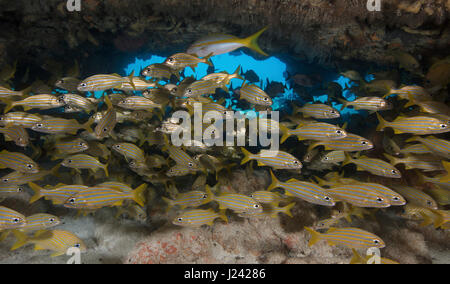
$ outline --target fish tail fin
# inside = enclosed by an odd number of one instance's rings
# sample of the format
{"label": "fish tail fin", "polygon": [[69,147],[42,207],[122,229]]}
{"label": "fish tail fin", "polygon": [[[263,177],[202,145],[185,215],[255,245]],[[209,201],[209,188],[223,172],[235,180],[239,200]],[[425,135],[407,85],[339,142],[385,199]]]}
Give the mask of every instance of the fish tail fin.
{"label": "fish tail fin", "polygon": [[59,177],[58,171],[61,166],[61,164],[59,163],[56,165],[51,169],[50,170],[51,174],[57,177]]}
{"label": "fish tail fin", "polygon": [[13,102],[8,99],[7,99],[3,101],[6,105],[4,109],[4,113],[6,113],[10,111],[15,105],[14,102]]}
{"label": "fish tail fin", "polygon": [[31,204],[42,198],[43,196],[41,192],[43,189],[43,188],[32,182],[29,182],[28,184],[29,186],[35,193],[32,197],[29,202]]}
{"label": "fish tail fin", "polygon": [[235,77],[236,78],[242,80],[246,80],[240,75],[241,71],[241,65],[239,65],[233,74]]}
{"label": "fish tail fin", "polygon": [[420,137],[416,136],[414,136],[406,140],[404,141],[406,142],[415,142],[420,140]]}
{"label": "fish tail fin", "polygon": [[245,149],[246,148],[241,147],[241,150],[245,156],[241,162],[241,166],[242,165],[248,162],[252,159],[252,155],[254,155]]}
{"label": "fish tail fin", "polygon": [[446,182],[450,181],[450,162],[444,161],[442,161],[442,163],[444,167],[447,172],[447,174],[440,179],[440,182]]}
{"label": "fish tail fin", "polygon": [[108,164],[107,162],[106,164],[102,164],[102,167],[105,173],[105,176],[108,177],[109,177]]}
{"label": "fish tail fin", "polygon": [[327,181],[316,176],[313,177],[316,179],[316,180],[319,186],[323,186],[327,184]]}
{"label": "fish tail fin", "polygon": [[268,54],[263,51],[259,46],[258,43],[258,39],[262,33],[268,29],[268,26],[265,27],[256,33],[242,40],[242,44],[243,44],[247,47],[265,56],[268,56]]}
{"label": "fish tail fin", "polygon": [[290,210],[295,206],[296,202],[293,202],[289,204],[282,208],[281,207],[281,212],[282,212],[292,218],[293,218],[293,216]]}
{"label": "fish tail fin", "polygon": [[353,255],[351,259],[349,264],[356,264],[360,263],[361,257],[357,251],[353,248],[352,247]]}
{"label": "fish tail fin", "polygon": [[82,128],[87,130],[89,133],[93,133],[93,131],[91,127],[91,126],[95,121],[95,120],[94,116],[91,116],[88,121],[84,124],[83,123]]}
{"label": "fish tail fin", "polygon": [[12,246],[10,250],[13,251],[23,246],[28,242],[28,238],[26,234],[17,230],[14,230],[12,231],[14,235],[17,239],[16,243]]}
{"label": "fish tail fin", "polygon": [[134,80],[134,69],[129,76],[128,77],[128,78],[130,82],[130,85],[134,88],[132,89],[136,91],[136,87],[133,80]]}
{"label": "fish tail fin", "polygon": [[348,152],[345,152],[345,159],[343,163],[342,162],[342,166],[344,166],[353,162],[353,159]]}
{"label": "fish tail fin", "polygon": [[211,189],[212,188],[208,185],[205,185],[205,190],[207,194],[211,200],[214,200],[215,196]]}
{"label": "fish tail fin", "polygon": [[381,131],[385,128],[387,127],[387,121],[377,112],[376,114],[379,121],[379,125],[377,126],[376,131]]}
{"label": "fish tail fin", "polygon": [[146,206],[145,205],[145,197],[144,193],[147,187],[147,183],[143,183],[134,190],[133,191],[133,200],[137,203],[142,207]]}
{"label": "fish tail fin", "polygon": [[227,224],[228,222],[228,218],[226,214],[226,209],[221,209],[223,210],[220,210],[218,214],[219,214],[219,218],[226,222]]}
{"label": "fish tail fin", "polygon": [[107,106],[108,109],[112,109],[113,107],[112,103],[108,95],[107,94],[104,98],[104,101]]}
{"label": "fish tail fin", "polygon": [[267,190],[268,191],[270,191],[274,189],[275,188],[279,187],[280,183],[279,181],[273,173],[271,169],[270,171],[270,175],[271,175],[272,182],[269,186]]}
{"label": "fish tail fin", "polygon": [[345,100],[340,98],[337,98],[337,99],[341,104],[342,102],[342,106],[340,110],[340,111],[344,110],[347,106],[348,105],[348,101]]}
{"label": "fish tail fin", "polygon": [[280,124],[280,129],[283,135],[282,136],[280,143],[284,143],[290,136],[290,132],[289,129],[285,126]]}
{"label": "fish tail fin", "polygon": [[311,246],[318,242],[320,239],[321,234],[320,233],[316,231],[311,228],[305,226],[304,228],[311,234],[311,239],[309,241],[308,245]]}
{"label": "fish tail fin", "polygon": [[211,58],[214,54],[212,51],[211,53],[207,55],[207,56],[203,58],[205,61],[205,63],[212,67],[214,67],[213,62],[212,64]]}
{"label": "fish tail fin", "polygon": [[417,102],[416,102],[411,94],[406,95],[408,96],[408,101],[404,106],[404,108],[410,107],[417,104]]}

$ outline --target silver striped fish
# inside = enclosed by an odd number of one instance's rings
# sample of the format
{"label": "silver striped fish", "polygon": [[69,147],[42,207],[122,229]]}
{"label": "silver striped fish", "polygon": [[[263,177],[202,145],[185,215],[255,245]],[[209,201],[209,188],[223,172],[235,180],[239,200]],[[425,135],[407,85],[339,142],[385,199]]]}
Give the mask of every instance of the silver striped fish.
{"label": "silver striped fish", "polygon": [[391,164],[395,165],[400,164],[404,164],[406,169],[419,169],[425,171],[434,171],[445,170],[440,160],[432,155],[413,155],[411,154],[403,158],[399,158],[391,156],[385,153],[383,155],[389,160]]}
{"label": "silver striped fish", "polygon": [[173,145],[166,145],[167,149],[168,149],[169,155],[177,164],[183,166],[192,170],[193,171],[199,170],[200,168],[199,164],[190,156],[179,147],[171,146]]}
{"label": "silver striped fish", "polygon": [[117,143],[112,146],[113,149],[124,156],[126,160],[131,159],[131,160],[140,161],[145,159],[145,155],[144,151],[134,144],[130,143]]}
{"label": "silver striped fish", "polygon": [[200,58],[196,56],[190,54],[184,53],[177,53],[167,57],[163,64],[164,64],[170,67],[175,70],[180,70],[190,66],[195,73],[195,69],[199,63],[204,63],[210,65],[208,66],[213,66],[212,62],[209,60],[212,55],[213,54],[210,54],[203,58]]}
{"label": "silver striped fish", "polygon": [[420,86],[406,86],[399,89],[390,89],[390,91],[385,95],[382,97],[384,98],[393,94],[396,94],[399,98],[404,99],[412,99],[416,101],[428,101],[432,100],[431,96],[427,90]]}
{"label": "silver striped fish", "polygon": [[169,199],[165,197],[161,198],[168,204],[168,210],[175,206],[180,206],[182,210],[183,210],[188,207],[197,207],[208,203],[212,201],[212,196],[211,192],[207,190],[207,192],[199,191],[193,190],[195,191],[190,191],[185,193],[181,193],[177,194],[174,200]]}
{"label": "silver striped fish", "polygon": [[15,195],[21,193],[25,192],[24,191],[23,187],[21,185],[11,184],[6,184],[0,183],[0,197],[7,197],[11,195]]}
{"label": "silver striped fish", "polygon": [[216,89],[221,87],[220,86],[216,81],[212,80],[200,80],[192,83],[184,90],[183,96],[186,97],[196,97],[200,96],[205,95],[215,94]]}
{"label": "silver striped fish", "polygon": [[128,81],[123,82],[121,86],[115,89],[121,90],[126,92],[135,91],[143,91],[147,89],[155,87],[158,85],[157,82],[153,81],[149,81],[142,79],[139,77],[134,77],[132,78],[133,82],[133,85]]}
{"label": "silver striped fish", "polygon": [[297,109],[297,111],[302,113],[305,117],[312,117],[316,119],[330,119],[339,118],[340,116],[340,112],[332,107],[324,104],[316,104],[312,103],[314,104],[307,104],[302,107]]}
{"label": "silver striped fish", "polygon": [[80,138],[73,138],[69,140],[57,140],[54,145],[55,148],[59,155],[60,154],[72,154],[79,153],[85,151],[89,149],[89,147],[88,143],[84,140]]}
{"label": "silver striped fish", "polygon": [[269,166],[275,169],[285,169],[300,170],[302,167],[302,163],[296,158],[287,152],[279,151],[262,150],[257,154],[253,154],[246,150],[245,148],[241,147],[241,151],[243,152],[245,156],[242,161],[241,165],[246,163],[252,160],[257,160],[259,166]]}
{"label": "silver striped fish", "polygon": [[39,168],[38,164],[28,157],[21,153],[15,152],[9,152],[6,150],[0,151],[0,168],[8,168],[24,173],[39,173]]}
{"label": "silver striped fish", "polygon": [[432,152],[429,148],[424,145],[420,143],[416,143],[418,144],[413,144],[407,145],[402,149],[400,149],[400,153],[404,155],[413,154],[431,154]]}
{"label": "silver striped fish", "polygon": [[187,166],[179,164],[176,164],[176,165],[167,170],[166,175],[169,177],[176,177],[185,176],[191,174],[195,174],[195,171],[190,168],[187,167]]}
{"label": "silver striped fish", "polygon": [[440,102],[434,101],[416,101],[412,99],[410,99],[410,100],[404,107],[406,108],[410,106],[417,105],[418,105],[421,111],[425,113],[436,114],[440,114],[448,116],[450,115],[450,108],[445,104]]}
{"label": "silver striped fish", "polygon": [[322,156],[320,161],[323,163],[331,163],[337,165],[338,165],[345,160],[345,152],[343,151],[332,151],[327,153],[326,153]]}
{"label": "silver striped fish", "polygon": [[43,119],[39,116],[35,115],[24,112],[10,112],[0,116],[0,125],[3,126],[17,126],[26,128],[30,128],[37,123]]}
{"label": "silver striped fish", "polygon": [[229,209],[234,211],[238,213],[250,212],[251,213],[259,213],[263,211],[263,208],[257,201],[250,197],[242,194],[224,193],[217,196],[213,194],[209,186],[206,184],[206,190],[209,195],[211,195],[211,199],[219,204],[219,209],[222,210]]}
{"label": "silver striped fish", "polygon": [[410,117],[404,117],[400,116],[396,118],[393,122],[389,122],[385,120],[377,113],[379,124],[376,131],[381,131],[388,127],[393,129],[395,134],[399,134],[408,133],[420,135],[435,134],[444,133],[450,131],[450,128],[446,121],[433,117],[422,116]]}
{"label": "silver striped fish", "polygon": [[238,66],[236,70],[231,74],[226,73],[228,72],[216,73],[212,73],[207,75],[202,78],[202,80],[212,80],[216,82],[224,91],[229,92],[227,86],[230,82],[232,79],[236,79],[245,80],[240,75],[241,66]]}
{"label": "silver striped fish", "polygon": [[431,136],[425,137],[415,136],[405,141],[408,142],[415,141],[419,142],[434,153],[438,155],[447,159],[450,159],[450,141],[443,139],[435,138],[437,137]]}
{"label": "silver striped fish", "polygon": [[94,131],[96,136],[101,139],[107,137],[113,130],[117,122],[117,115],[115,110],[109,97],[110,96],[106,96],[105,95],[104,100],[107,106],[108,107],[106,112],[102,115],[100,120],[97,124]]}
{"label": "silver striped fish", "polygon": [[341,111],[346,108],[350,106],[351,106],[356,110],[364,110],[373,111],[388,110],[392,108],[392,106],[389,102],[382,98],[376,97],[362,97],[352,101],[348,101],[340,99],[338,100],[343,104],[341,110]]}
{"label": "silver striped fish", "polygon": [[97,158],[84,154],[77,154],[69,157],[63,160],[61,163],[63,166],[79,170],[82,169],[89,169],[95,172],[96,171],[101,167],[104,171],[106,176],[109,177],[108,166],[107,164],[102,164]]}
{"label": "silver striped fish", "polygon": [[150,77],[158,79],[170,79],[172,75],[176,76],[179,81],[180,79],[180,73],[174,70],[169,66],[165,64],[157,63],[153,64],[146,67],[142,70],[141,75],[145,77]]}
{"label": "silver striped fish", "polygon": [[257,105],[270,106],[274,103],[273,102],[269,95],[261,89],[255,85],[250,85],[248,84],[244,81],[239,91],[240,99],[243,99],[247,101],[252,104]]}
{"label": "silver striped fish", "polygon": [[385,247],[384,241],[379,237],[371,233],[361,229],[357,228],[331,228],[325,233],[321,234],[308,227],[304,228],[311,234],[311,238],[309,242],[309,246],[312,246],[320,240],[325,240],[330,245],[343,245],[351,248],[364,249],[376,247],[377,248],[381,248]]}
{"label": "silver striped fish", "polygon": [[159,108],[163,107],[159,104],[157,104],[152,101],[151,100],[141,96],[131,96],[124,99],[117,104],[118,106],[126,109],[135,110],[146,110],[150,111],[154,109],[155,108]]}
{"label": "silver striped fish", "polygon": [[25,232],[30,232],[51,228],[57,226],[61,223],[60,219],[56,216],[49,214],[39,213],[41,214],[36,214],[26,217],[26,224],[18,230]]}
{"label": "silver striped fish", "polygon": [[22,106],[26,112],[27,111],[33,109],[37,109],[44,110],[61,107],[65,105],[64,101],[60,100],[56,96],[49,94],[41,94],[30,96],[20,101],[7,101],[7,104],[4,110],[4,114],[8,112],[14,107],[18,106]]}
{"label": "silver striped fish", "polygon": [[313,183],[300,181],[293,179],[291,179],[286,182],[282,182],[278,180],[275,176],[272,171],[270,171],[272,182],[267,190],[270,191],[278,187],[282,188],[286,191],[286,195],[296,197],[304,200],[310,203],[315,204],[326,206],[334,206],[335,202],[333,198],[325,189],[320,186]]}
{"label": "silver striped fish", "polygon": [[422,191],[412,187],[407,186],[403,186],[397,185],[398,186],[393,186],[393,189],[397,192],[401,194],[408,202],[409,203],[418,205],[424,207],[434,209],[438,209],[438,206],[435,200],[430,196]]}
{"label": "silver striped fish", "polygon": [[290,199],[286,197],[277,192],[273,192],[268,190],[262,190],[260,191],[256,191],[251,194],[250,197],[256,200],[257,202],[265,204],[270,204],[275,207],[279,205],[280,202],[288,201]]}
{"label": "silver striped fish", "polygon": [[342,165],[343,166],[353,163],[357,166],[357,171],[367,171],[375,175],[391,178],[401,178],[401,172],[390,164],[382,160],[373,158],[369,158],[365,156],[361,156],[355,159],[348,154],[346,154],[346,159]]}
{"label": "silver striped fish", "polygon": [[19,228],[25,225],[26,224],[26,220],[25,216],[16,211],[6,207],[2,206],[0,206],[0,230],[13,229]]}
{"label": "silver striped fish", "polygon": [[98,209],[103,207],[118,206],[122,206],[125,200],[133,200],[142,207],[144,207],[144,202],[143,191],[145,191],[147,185],[143,184],[134,190],[130,192],[121,192],[115,189],[111,189],[100,187],[94,187],[79,191],[69,198],[63,205],[68,208],[79,209],[84,209],[93,210]]}
{"label": "silver striped fish", "polygon": [[337,126],[331,124],[318,122],[316,123],[309,123],[305,125],[300,125],[294,130],[289,129],[286,127],[280,124],[281,131],[283,135],[280,142],[282,143],[288,138],[292,135],[296,135],[299,141],[304,140],[336,140],[345,138],[348,134],[345,130]]}
{"label": "silver striped fish", "polygon": [[58,185],[52,189],[45,189],[32,182],[27,183],[34,192],[34,194],[30,200],[30,204],[35,202],[44,197],[47,200],[51,200],[55,204],[60,205],[62,204],[78,192],[89,188],[83,185]]}
{"label": "silver striped fish", "polygon": [[56,175],[60,165],[58,164],[50,170],[40,170],[39,172],[35,173],[24,173],[17,171],[15,171],[0,178],[0,184],[3,185],[21,185],[25,184],[29,182],[40,180],[42,179],[49,174]]}
{"label": "silver striped fish", "polygon": [[21,97],[26,95],[31,91],[31,87],[29,87],[21,91],[15,91],[11,89],[1,86],[0,87],[0,99],[10,98],[11,97],[15,96],[19,96]]}
{"label": "silver striped fish", "polygon": [[228,219],[223,210],[217,213],[212,209],[205,210],[197,209],[192,209],[194,210],[189,210],[182,213],[178,216],[173,219],[172,223],[176,225],[190,227],[199,227],[205,225],[212,226],[215,219],[220,218],[227,223]]}
{"label": "silver striped fish", "polygon": [[388,199],[383,195],[372,185],[368,184],[363,184],[360,183],[356,184],[349,184],[338,186],[334,186],[325,190],[330,194],[338,201],[343,201],[359,207],[366,207],[383,208],[390,207],[391,205]]}
{"label": "silver striped fish", "polygon": [[373,143],[369,140],[363,137],[353,134],[349,133],[346,137],[341,139],[328,141],[319,141],[312,144],[308,147],[308,151],[309,151],[322,144],[325,148],[325,150],[334,150],[350,152],[369,150],[374,147]]}
{"label": "silver striped fish", "polygon": [[267,217],[276,218],[278,217],[278,213],[283,213],[287,215],[292,218],[294,217],[290,211],[294,206],[297,203],[293,202],[283,207],[276,206],[272,206],[264,207],[263,211],[260,213],[252,213],[248,212],[240,213],[238,215],[239,217],[248,218],[265,218]]}
{"label": "silver striped fish", "polygon": [[61,100],[63,100],[66,105],[66,106],[70,106],[75,108],[84,110],[88,112],[93,111],[97,108],[97,106],[94,102],[87,98],[83,96],[76,94],[64,94],[57,97]]}
{"label": "silver striped fish", "polygon": [[0,133],[4,134],[5,138],[5,141],[14,141],[14,142],[17,146],[24,147],[28,146],[29,142],[29,137],[28,133],[24,128],[20,126],[16,126],[12,125],[4,128],[0,128]]}
{"label": "silver striped fish", "polygon": [[131,81],[134,76],[134,70],[129,77],[123,77],[117,74],[101,74],[92,76],[87,78],[81,82],[77,87],[78,91],[82,92],[101,91],[120,88],[124,82],[128,82],[132,85]]}
{"label": "silver striped fish", "polygon": [[83,129],[93,133],[91,126],[94,122],[94,118],[92,116],[85,124],[81,124],[75,119],[51,118],[47,118],[35,124],[31,129],[38,132],[49,134],[62,134],[66,133],[73,134],[77,134],[78,130]]}

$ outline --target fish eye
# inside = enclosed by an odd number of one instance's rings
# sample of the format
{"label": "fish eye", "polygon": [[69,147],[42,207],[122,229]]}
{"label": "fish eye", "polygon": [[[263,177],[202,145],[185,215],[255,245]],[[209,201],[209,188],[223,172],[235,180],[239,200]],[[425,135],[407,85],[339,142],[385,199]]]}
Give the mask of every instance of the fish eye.
{"label": "fish eye", "polygon": [[332,199],[330,197],[326,196],[324,198],[326,201],[330,201]]}
{"label": "fish eye", "polygon": [[374,244],[379,244],[380,242],[380,241],[376,239],[374,240],[373,241]]}
{"label": "fish eye", "polygon": [[432,206],[433,205],[432,201],[428,200],[426,201],[428,202],[426,202],[428,206]]}
{"label": "fish eye", "polygon": [[23,188],[19,187],[17,189],[18,192],[23,192]]}
{"label": "fish eye", "polygon": [[114,148],[120,149],[118,148],[122,147],[118,144],[115,144],[117,145],[114,145]]}
{"label": "fish eye", "polygon": [[447,128],[447,125],[446,124],[442,124],[439,126],[443,129]]}
{"label": "fish eye", "polygon": [[88,85],[85,83],[81,83],[80,86],[82,87],[86,87]]}
{"label": "fish eye", "polygon": [[390,171],[393,173],[391,174],[397,174],[397,171],[395,170]]}
{"label": "fish eye", "polygon": [[169,60],[167,61],[172,63],[174,60],[174,58],[173,57],[170,57],[166,60]]}
{"label": "fish eye", "polygon": [[26,167],[29,169],[31,169],[35,166],[31,164],[27,164]]}
{"label": "fish eye", "polygon": [[37,124],[36,125],[37,128],[42,128],[43,126],[43,124],[39,123]]}
{"label": "fish eye", "polygon": [[208,196],[209,195],[205,194],[201,197],[204,199],[208,198]]}
{"label": "fish eye", "polygon": [[190,89],[187,89],[187,93],[191,94],[192,93],[192,89],[188,88]]}
{"label": "fish eye", "polygon": [[74,247],[76,248],[80,248],[82,246],[79,244],[75,244]]}
{"label": "fish eye", "polygon": [[399,197],[395,196],[393,198],[394,201],[398,201],[401,199]]}
{"label": "fish eye", "polygon": [[176,219],[179,221],[177,222],[180,222],[184,219],[181,218]]}
{"label": "fish eye", "polygon": [[385,200],[383,198],[379,197],[378,196],[376,200],[378,201],[376,202],[382,202]]}
{"label": "fish eye", "polygon": [[51,223],[55,222],[55,219],[54,218],[50,218],[49,220]]}
{"label": "fish eye", "polygon": [[366,145],[369,143],[366,141],[362,141],[361,144]]}
{"label": "fish eye", "polygon": [[193,163],[189,162],[188,165],[188,167],[193,167]]}
{"label": "fish eye", "polygon": [[260,206],[259,204],[256,204],[252,207],[257,208],[261,207]]}
{"label": "fish eye", "polygon": [[15,218],[11,221],[13,221],[13,223],[19,223],[20,221],[20,219],[19,218]]}
{"label": "fish eye", "polygon": [[329,158],[330,157],[326,156],[325,155],[324,160],[329,160]]}
{"label": "fish eye", "polygon": [[102,129],[104,131],[102,132],[107,132],[108,131],[108,127],[107,129],[106,127]]}
{"label": "fish eye", "polygon": [[10,180],[8,178],[4,178],[2,181],[5,183],[6,183]]}
{"label": "fish eye", "polygon": [[342,134],[342,131],[341,130],[337,130],[336,133],[338,134]]}
{"label": "fish eye", "polygon": [[268,98],[266,97],[263,98],[264,101],[268,101]]}
{"label": "fish eye", "polygon": [[76,198],[71,198],[69,201],[69,203],[74,204],[76,200],[74,199]]}
{"label": "fish eye", "polygon": [[68,164],[72,163],[72,160],[68,159],[70,160],[67,160],[67,163],[70,163]]}

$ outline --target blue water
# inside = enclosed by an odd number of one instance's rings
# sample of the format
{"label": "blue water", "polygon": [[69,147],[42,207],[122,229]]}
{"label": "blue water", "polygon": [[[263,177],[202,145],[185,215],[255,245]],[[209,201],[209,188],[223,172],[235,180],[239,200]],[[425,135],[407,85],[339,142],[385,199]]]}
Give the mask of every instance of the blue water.
{"label": "blue water", "polygon": [[[285,87],[284,91],[273,98],[272,110],[286,110],[290,103],[294,101],[299,101],[299,97],[293,88],[293,83],[288,81],[288,70],[293,70],[302,74],[309,74],[318,71],[309,65],[300,63],[286,62],[275,56],[271,56],[264,59],[257,59],[252,56],[241,51],[214,56],[211,60],[214,66],[214,72],[224,72],[233,73],[239,65],[241,68],[241,75],[252,69],[259,78],[259,82],[253,83],[262,89],[266,89],[268,82],[282,83]],[[132,58],[125,64],[121,75],[126,76],[134,72],[137,77],[143,68],[151,64],[164,62],[166,57],[154,54],[150,54]],[[355,100],[356,96],[350,91],[345,89],[356,84],[347,78],[336,73],[326,71],[319,71],[324,78],[332,78],[327,82],[337,82],[343,89],[343,96],[346,100],[351,101]],[[243,81],[239,79],[232,79],[230,87],[230,97],[226,98],[225,106],[236,111],[248,112],[251,109],[242,109],[237,106],[239,96],[232,94],[232,90],[238,89],[242,85]],[[200,79],[209,73],[208,71],[209,65],[200,63],[195,69],[195,72],[189,67],[184,70],[182,77],[194,76],[196,79]],[[357,111],[351,108],[347,108],[340,112],[345,119],[356,113],[367,115],[366,111]],[[328,99],[328,94],[314,94],[312,102],[319,102],[326,103]],[[332,102],[332,106],[339,110],[343,104]],[[373,76],[368,75],[364,78],[368,81],[373,80]],[[95,97],[102,96],[101,92],[96,92]],[[167,82],[163,81],[159,83],[164,86]]]}

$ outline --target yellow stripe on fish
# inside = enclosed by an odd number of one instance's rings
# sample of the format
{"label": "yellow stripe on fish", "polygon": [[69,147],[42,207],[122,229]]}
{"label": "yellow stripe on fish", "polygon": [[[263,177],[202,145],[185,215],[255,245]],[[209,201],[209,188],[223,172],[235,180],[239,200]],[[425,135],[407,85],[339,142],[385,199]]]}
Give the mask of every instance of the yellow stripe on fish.
{"label": "yellow stripe on fish", "polygon": [[345,130],[337,126],[331,124],[325,123],[311,123],[304,125],[300,125],[294,130],[289,129],[281,124],[280,128],[283,135],[280,142],[283,143],[286,139],[292,135],[297,136],[299,141],[304,140],[336,140],[345,138],[348,134]]}
{"label": "yellow stripe on fish", "polygon": [[308,182],[304,182],[293,179],[291,179],[286,182],[282,182],[278,180],[275,176],[272,171],[270,171],[272,182],[267,190],[270,191],[278,187],[282,188],[286,191],[286,195],[296,197],[304,200],[311,203],[326,206],[334,206],[335,202],[332,196],[324,189],[320,186],[313,183]]}
{"label": "yellow stripe on fish", "polygon": [[39,116],[35,115],[24,112],[10,112],[0,116],[0,125],[3,126],[17,126],[26,128],[30,128],[37,123],[43,119]]}
{"label": "yellow stripe on fish", "polygon": [[93,171],[97,171],[100,167],[104,170],[105,174],[108,178],[109,175],[108,170],[108,165],[106,164],[102,164],[97,158],[84,154],[78,154],[69,157],[63,160],[61,163],[63,166],[76,169],[89,169]]}
{"label": "yellow stripe on fish", "polygon": [[152,101],[151,100],[141,96],[132,96],[124,99],[117,104],[118,106],[126,109],[137,110],[145,110],[150,111],[154,109],[155,108],[159,108],[163,107],[159,104],[157,104]]}
{"label": "yellow stripe on fish", "polygon": [[263,208],[259,203],[252,198],[248,196],[241,194],[235,194],[229,193],[223,194],[216,196],[212,193],[210,187],[206,184],[206,190],[209,195],[211,195],[211,199],[219,203],[219,210],[229,209],[234,211],[238,213],[247,212],[256,212],[254,213],[262,212]]}
{"label": "yellow stripe on fish", "polygon": [[95,133],[97,137],[101,139],[107,137],[113,130],[117,122],[117,117],[116,112],[113,106],[111,101],[108,96],[104,96],[104,100],[108,108],[97,124],[94,130]]}
{"label": "yellow stripe on fish", "polygon": [[81,209],[90,209],[88,210],[98,209],[104,207],[117,206],[121,206],[125,200],[132,200],[139,204],[140,206],[144,207],[144,198],[143,193],[148,185],[143,184],[131,192],[121,192],[115,189],[111,189],[100,187],[94,187],[83,190],[76,193],[65,202],[64,206],[68,208]]}
{"label": "yellow stripe on fish", "polygon": [[351,184],[339,185],[326,189],[327,192],[337,200],[344,201],[356,206],[361,207],[386,208],[391,206],[390,201],[384,195],[379,192],[379,188],[371,184],[365,184],[359,183],[357,184]]}
{"label": "yellow stripe on fish", "polygon": [[175,206],[180,206],[182,210],[183,210],[188,207],[197,207],[208,203],[212,201],[212,196],[210,192],[194,191],[188,191],[190,192],[176,194],[177,195],[174,200],[173,200],[163,197],[162,198],[168,205],[168,210]]}
{"label": "yellow stripe on fish", "polygon": [[399,158],[391,156],[385,153],[383,155],[389,160],[391,164],[395,165],[400,164],[404,164],[406,169],[419,169],[425,171],[434,171],[445,170],[440,160],[432,155],[413,155],[411,154],[403,158]]}
{"label": "yellow stripe on fish", "polygon": [[91,126],[94,122],[94,118],[92,117],[84,124],[79,124],[77,120],[74,119],[52,118],[43,119],[43,120],[35,124],[31,129],[38,132],[49,134],[58,134],[62,133],[77,134],[78,130],[83,129],[92,132]]}
{"label": "yellow stripe on fish", "polygon": [[209,60],[212,55],[211,53],[203,58],[200,58],[190,54],[184,53],[179,53],[172,55],[167,58],[166,59],[163,64],[164,64],[170,67],[175,70],[180,70],[185,68],[189,66],[190,67],[195,71],[195,69],[199,63],[204,63],[213,66],[213,65],[210,60]]}
{"label": "yellow stripe on fish", "polygon": [[197,209],[192,209],[194,210],[189,210],[182,213],[178,216],[173,219],[172,223],[176,225],[190,227],[199,227],[205,225],[212,226],[215,219],[220,218],[227,223],[228,219],[226,216],[224,211],[217,213],[212,209],[205,210]]}
{"label": "yellow stripe on fish", "polygon": [[311,234],[311,238],[309,242],[309,246],[312,246],[320,240],[325,240],[330,245],[343,245],[352,248],[359,248],[364,249],[376,247],[377,248],[381,248],[385,247],[384,241],[379,237],[371,233],[361,229],[355,228],[332,228],[328,229],[327,233],[322,234],[317,232],[310,228],[306,227],[304,228]]}
{"label": "yellow stripe on fish", "polygon": [[257,154],[253,154],[249,152],[244,148],[241,147],[241,151],[243,152],[245,156],[242,160],[241,165],[246,163],[252,160],[257,160],[259,166],[269,166],[275,169],[287,169],[300,170],[302,167],[302,163],[296,158],[290,154],[286,152],[280,151],[274,151],[272,152],[268,150],[261,150],[261,152]]}
{"label": "yellow stripe on fish", "polygon": [[128,161],[128,159],[139,161],[145,160],[145,155],[144,151],[137,146],[131,143],[117,143],[112,146],[113,149],[124,156],[127,161]]}
{"label": "yellow stripe on fish", "polygon": [[389,104],[389,102],[382,98],[376,97],[362,97],[352,101],[347,101],[340,99],[338,100],[343,104],[341,110],[341,111],[347,107],[351,106],[356,110],[363,110],[374,111],[387,110],[392,108],[392,105]]}
{"label": "yellow stripe on fish", "polygon": [[389,122],[385,120],[377,113],[379,124],[376,131],[381,131],[388,127],[393,128],[395,134],[399,134],[408,133],[420,135],[435,134],[444,133],[450,131],[450,128],[447,122],[437,118],[424,116],[408,117],[404,117],[400,116],[396,118],[393,122]]}
{"label": "yellow stripe on fish", "polygon": [[6,101],[7,105],[4,110],[4,114],[5,113],[9,112],[13,107],[18,106],[23,106],[24,110],[27,111],[31,109],[39,109],[43,110],[61,107],[65,105],[64,101],[57,98],[56,96],[48,94],[41,94],[39,95],[34,95],[26,98],[20,101]]}
{"label": "yellow stripe on fish", "polygon": [[38,231],[33,237],[29,237],[20,231],[14,230],[13,232],[17,239],[17,241],[11,249],[11,250],[15,250],[25,245],[30,243],[35,245],[35,250],[49,250],[54,252],[51,257],[61,256],[66,254],[69,248],[78,248],[81,252],[85,252],[87,248],[86,247],[82,240],[72,233],[67,231],[58,230],[46,231]]}
{"label": "yellow stripe on fish", "polygon": [[248,84],[244,81],[239,91],[240,97],[240,99],[243,99],[247,101],[252,104],[257,105],[270,106],[274,103],[273,102],[269,95],[261,89],[255,85],[250,85]]}
{"label": "yellow stripe on fish", "polygon": [[35,202],[44,197],[47,200],[51,200],[55,204],[62,204],[72,196],[78,192],[89,188],[83,185],[59,185],[52,189],[45,189],[32,182],[27,183],[35,193],[30,200],[30,204]]}
{"label": "yellow stripe on fish", "polygon": [[96,104],[87,98],[77,94],[63,94],[58,97],[59,99],[64,101],[66,105],[77,108],[80,108],[87,111],[92,111],[96,109]]}
{"label": "yellow stripe on fish", "polygon": [[355,159],[348,154],[346,154],[346,159],[342,165],[344,166],[348,164],[352,163],[356,165],[358,171],[364,170],[369,172],[375,175],[391,178],[401,178],[401,175],[400,171],[390,164],[384,161],[379,159],[369,158],[365,156],[361,156]]}
{"label": "yellow stripe on fish", "polygon": [[24,173],[39,173],[39,168],[38,164],[28,157],[21,153],[15,152],[9,152],[6,150],[0,151],[0,168],[8,168]]}
{"label": "yellow stripe on fish", "polygon": [[134,77],[134,72],[128,77],[121,77],[120,75],[114,74],[109,75],[105,74],[95,75],[87,78],[81,82],[78,86],[78,91],[83,92],[102,91],[121,87],[123,83],[128,82]]}
{"label": "yellow stripe on fish", "polygon": [[0,206],[0,230],[13,229],[19,228],[25,225],[26,224],[26,220],[25,216],[18,212],[9,208],[2,206]]}
{"label": "yellow stripe on fish", "polygon": [[4,134],[5,136],[5,141],[14,141],[14,142],[17,146],[24,147],[28,146],[29,142],[29,137],[28,133],[23,127],[19,126],[16,126],[12,125],[14,126],[9,126],[4,128],[0,128],[0,133]]}
{"label": "yellow stripe on fish", "polygon": [[245,218],[265,218],[267,217],[276,218],[278,217],[278,213],[283,213],[287,215],[292,218],[294,217],[290,211],[294,206],[297,203],[293,202],[283,207],[276,206],[272,206],[264,207],[263,211],[259,213],[247,212],[239,213],[238,216]]}
{"label": "yellow stripe on fish", "polygon": [[327,141],[319,141],[312,144],[308,147],[308,151],[310,151],[317,146],[322,145],[325,147],[325,150],[338,150],[342,151],[351,152],[369,150],[374,147],[373,143],[369,140],[363,137],[354,134],[348,133],[348,135],[342,139]]}
{"label": "yellow stripe on fish", "polygon": [[427,148],[438,155],[447,159],[450,159],[450,141],[444,139],[440,139],[433,136],[424,137],[416,136],[405,141],[408,142],[415,141],[419,142],[425,146]]}
{"label": "yellow stripe on fish", "polygon": [[323,104],[307,104],[297,110],[300,112],[306,117],[312,117],[316,119],[332,119],[341,117],[339,111],[330,106]]}
{"label": "yellow stripe on fish", "polygon": [[433,209],[437,209],[438,207],[436,202],[432,197],[420,190],[412,187],[406,186],[402,186],[398,185],[400,186],[393,186],[393,189],[397,192],[401,194],[408,202],[409,203],[415,204],[420,206]]}

